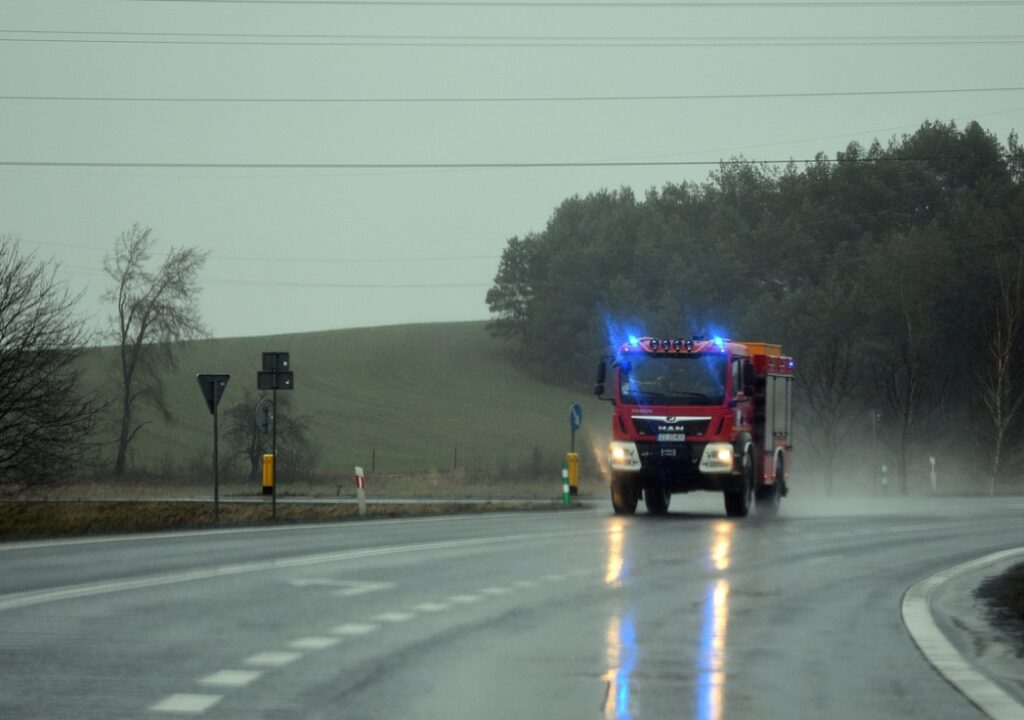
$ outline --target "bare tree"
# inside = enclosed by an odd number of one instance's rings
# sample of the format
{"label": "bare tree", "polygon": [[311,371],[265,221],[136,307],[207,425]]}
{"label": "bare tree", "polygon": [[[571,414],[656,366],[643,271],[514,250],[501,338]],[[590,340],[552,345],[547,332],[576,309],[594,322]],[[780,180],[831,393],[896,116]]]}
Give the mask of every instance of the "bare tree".
{"label": "bare tree", "polygon": [[[933,349],[937,344],[936,309],[940,292],[937,278],[946,277],[938,236],[931,233],[912,233],[894,238],[889,245],[890,258],[885,266],[880,265],[877,272],[882,276],[886,328],[881,335],[886,338],[877,351],[875,373],[885,401],[884,423],[892,429],[891,440],[896,455],[897,489],[905,495],[909,490],[908,453],[912,441],[928,429],[929,421],[943,403],[948,386],[933,360]],[[906,262],[900,260],[913,253],[924,256],[926,250],[930,255],[929,264]]]}
{"label": "bare tree", "polygon": [[[248,463],[248,482],[257,482],[260,478],[262,453],[270,451],[269,432],[263,428],[262,421],[257,412],[261,404],[270,397],[267,393],[247,389],[241,400],[230,406],[225,414],[226,428],[226,438],[233,453],[244,458]],[[278,468],[294,479],[309,479],[315,471],[320,457],[320,446],[311,439],[309,417],[296,414],[291,403],[286,395],[278,394],[279,408],[273,412],[274,421],[278,423],[277,431],[279,460]]]}
{"label": "bare tree", "polygon": [[89,338],[84,326],[73,314],[79,296],[72,295],[56,277],[56,266],[21,252],[17,239],[4,235],[0,237],[0,375],[3,379],[3,391],[0,395],[0,494],[15,495],[54,483],[80,464],[97,415],[98,405],[81,388],[78,360]]}
{"label": "bare tree", "polygon": [[796,335],[801,338],[814,338],[815,342],[796,347],[798,378],[795,390],[801,402],[801,413],[806,431],[803,437],[821,460],[824,468],[826,492],[832,494],[836,467],[842,450],[849,442],[850,430],[861,414],[863,328],[860,315],[863,299],[842,280],[840,273],[836,270],[820,287],[806,290],[792,296],[789,307]]}
{"label": "bare tree", "polygon": [[1024,402],[1024,383],[1020,358],[1021,341],[1020,335],[1024,321],[1024,253],[1020,253],[1014,267],[1007,269],[1001,265],[997,265],[998,294],[995,309],[982,346],[983,359],[976,372],[980,401],[986,413],[992,445],[992,456],[990,470],[990,494],[994,494],[1005,453],[1007,436],[1014,419]]}
{"label": "bare tree", "polygon": [[148,403],[170,420],[170,414],[165,403],[162,372],[176,367],[175,344],[182,341],[206,336],[207,332],[199,317],[197,300],[200,289],[197,276],[204,264],[208,254],[195,248],[172,248],[155,271],[146,269],[155,241],[151,228],[135,224],[117,237],[113,254],[104,259],[104,269],[116,285],[103,296],[115,304],[116,315],[112,317],[112,336],[120,351],[121,387],[120,422],[114,471],[117,476],[124,473],[128,449],[133,439],[146,423],[136,419],[140,402]]}

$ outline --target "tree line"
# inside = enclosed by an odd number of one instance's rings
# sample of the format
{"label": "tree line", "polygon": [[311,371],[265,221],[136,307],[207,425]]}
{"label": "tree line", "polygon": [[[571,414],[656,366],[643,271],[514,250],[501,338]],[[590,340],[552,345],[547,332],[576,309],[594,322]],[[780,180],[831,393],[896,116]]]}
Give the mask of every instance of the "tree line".
{"label": "tree line", "polygon": [[937,447],[967,457],[992,491],[1024,481],[1019,464],[1024,436],[1024,357],[1021,331],[1024,320],[1024,152],[1014,132],[1003,142],[978,124],[926,122],[915,133],[866,146],[853,142],[832,158],[820,153],[812,164],[779,167],[738,160],[724,163],[703,182],[671,184],[639,195],[627,187],[564,200],[541,231],[508,240],[486,300],[492,315],[489,331],[509,340],[523,365],[547,379],[584,386],[591,382],[595,359],[633,332],[661,335],[706,334],[779,342],[798,360],[798,408],[803,444],[814,452],[825,487],[830,491],[844,450],[873,423],[898,490],[908,491],[910,453]]}

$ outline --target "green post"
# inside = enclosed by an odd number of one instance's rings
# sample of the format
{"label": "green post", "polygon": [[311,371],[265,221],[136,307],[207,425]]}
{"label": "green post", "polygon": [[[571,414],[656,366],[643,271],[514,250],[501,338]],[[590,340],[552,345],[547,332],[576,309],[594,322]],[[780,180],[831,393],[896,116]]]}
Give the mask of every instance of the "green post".
{"label": "green post", "polygon": [[566,461],[563,461],[562,466],[562,483],[563,503],[568,506],[570,503],[570,491],[568,469]]}

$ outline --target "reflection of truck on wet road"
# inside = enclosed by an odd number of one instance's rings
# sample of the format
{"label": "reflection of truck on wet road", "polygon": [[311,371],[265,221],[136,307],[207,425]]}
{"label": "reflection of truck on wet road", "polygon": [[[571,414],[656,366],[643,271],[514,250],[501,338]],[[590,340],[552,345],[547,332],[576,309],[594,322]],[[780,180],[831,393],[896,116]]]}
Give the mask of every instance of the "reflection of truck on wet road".
{"label": "reflection of truck on wet road", "polygon": [[715,338],[665,339],[629,337],[613,357],[601,359],[595,393],[602,398],[609,360],[614,374],[614,387],[608,398],[613,404],[613,440],[610,449],[612,503],[617,514],[632,514],[642,494],[649,513],[665,514],[672,494],[698,490],[723,491],[726,511],[729,516],[746,516],[753,502],[758,512],[775,513],[787,490],[786,479],[791,460],[793,359],[782,355],[780,346],[757,342],[736,342]]}

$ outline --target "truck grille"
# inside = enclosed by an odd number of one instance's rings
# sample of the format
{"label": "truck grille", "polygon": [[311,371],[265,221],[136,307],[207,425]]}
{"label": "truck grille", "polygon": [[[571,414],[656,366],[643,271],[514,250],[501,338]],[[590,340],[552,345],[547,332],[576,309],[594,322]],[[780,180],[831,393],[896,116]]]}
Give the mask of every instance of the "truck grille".
{"label": "truck grille", "polygon": [[682,434],[687,437],[702,436],[706,434],[711,417],[633,416],[632,421],[636,432],[642,436],[656,436],[660,434]]}

